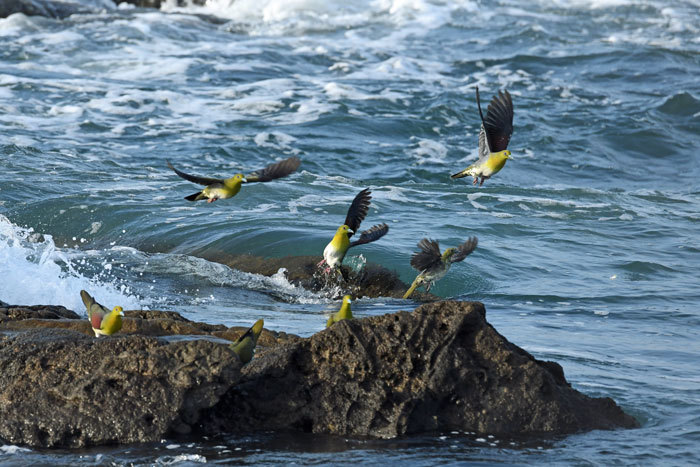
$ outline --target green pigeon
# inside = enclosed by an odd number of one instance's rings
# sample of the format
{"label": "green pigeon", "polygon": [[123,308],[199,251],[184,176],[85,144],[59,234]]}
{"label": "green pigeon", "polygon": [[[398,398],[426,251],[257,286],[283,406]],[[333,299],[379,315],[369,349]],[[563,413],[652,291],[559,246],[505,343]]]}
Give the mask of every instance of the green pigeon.
{"label": "green pigeon", "polygon": [[332,325],[336,322],[346,319],[352,319],[353,317],[351,310],[351,304],[352,300],[350,295],[346,295],[343,297],[342,304],[340,310],[329,317],[326,324],[326,329]]}
{"label": "green pigeon", "polygon": [[296,157],[291,157],[282,161],[271,164],[264,168],[253,172],[245,177],[242,173],[236,174],[232,177],[225,179],[220,179],[196,176],[185,173],[177,169],[167,160],[168,167],[172,169],[177,175],[186,180],[205,186],[203,190],[185,197],[186,200],[193,201],[197,201],[207,199],[208,204],[219,199],[227,199],[233,197],[240,191],[242,183],[267,182],[287,176],[296,171],[299,167],[301,163],[300,159]]}
{"label": "green pigeon", "polygon": [[352,247],[376,241],[385,235],[389,230],[389,226],[385,223],[376,225],[361,233],[358,239],[351,242],[350,239],[359,228],[369,209],[371,197],[371,192],[368,188],[359,192],[355,197],[348,210],[344,224],[339,227],[331,241],[326,246],[323,253],[324,259],[317,265],[320,267],[325,263],[327,266],[325,272],[327,273],[340,267],[347,252]]}
{"label": "green pigeon", "polygon": [[416,288],[424,284],[427,292],[429,292],[432,285],[446,274],[452,263],[458,262],[463,260],[476,248],[478,241],[477,237],[471,237],[461,245],[455,248],[448,248],[441,255],[438,241],[423,238],[418,244],[420,251],[413,254],[410,263],[413,268],[419,271],[419,274],[403,297],[405,299],[409,298]]}
{"label": "green pigeon", "polygon": [[468,176],[473,176],[473,186],[481,179],[479,186],[483,185],[484,181],[500,171],[510,157],[511,153],[507,148],[513,131],[513,105],[511,97],[508,91],[503,92],[499,91],[498,95],[494,97],[488,107],[485,119],[480,106],[479,91],[476,87],[476,98],[482,123],[479,134],[478,154],[479,158],[476,162],[460,172],[453,174],[450,178],[460,178]]}
{"label": "green pigeon", "polygon": [[256,344],[264,325],[264,319],[260,319],[255,322],[253,326],[249,329],[233,343],[229,346],[239,357],[242,363],[245,364],[251,361],[253,357]]}
{"label": "green pigeon", "polygon": [[119,331],[122,327],[122,318],[124,314],[121,306],[115,306],[111,311],[107,308],[100,304],[88,293],[82,289],[80,293],[83,302],[87,310],[88,318],[96,337],[103,335],[111,335]]}

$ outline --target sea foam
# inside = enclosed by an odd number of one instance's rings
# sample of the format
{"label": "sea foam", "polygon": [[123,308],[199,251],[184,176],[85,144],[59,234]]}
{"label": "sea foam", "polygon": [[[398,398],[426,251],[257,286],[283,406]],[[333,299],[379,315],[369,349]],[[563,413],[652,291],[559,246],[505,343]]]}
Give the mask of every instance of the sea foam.
{"label": "sea foam", "polygon": [[11,304],[28,305],[61,305],[78,312],[84,309],[80,296],[80,290],[85,289],[107,306],[118,303],[126,309],[141,309],[140,301],[130,293],[129,288],[115,281],[96,280],[82,275],[68,257],[69,253],[58,248],[50,235],[41,235],[29,229],[16,226],[5,217],[0,215],[0,288],[0,300]]}

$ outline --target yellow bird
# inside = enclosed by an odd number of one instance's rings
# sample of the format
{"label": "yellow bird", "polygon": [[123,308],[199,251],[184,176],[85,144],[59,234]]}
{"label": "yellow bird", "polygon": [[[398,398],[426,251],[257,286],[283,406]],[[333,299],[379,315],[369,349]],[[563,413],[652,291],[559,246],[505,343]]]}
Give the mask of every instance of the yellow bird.
{"label": "yellow bird", "polygon": [[371,197],[371,191],[367,188],[358,193],[354,199],[347,213],[345,221],[337,230],[333,238],[324,249],[323,255],[324,259],[317,265],[320,267],[325,263],[327,266],[324,272],[328,273],[331,269],[335,269],[340,267],[347,252],[352,247],[376,241],[385,235],[389,231],[389,226],[385,223],[376,225],[367,230],[362,232],[357,240],[351,242],[350,239],[354,233],[358,230],[369,209]]}
{"label": "yellow bird", "polygon": [[353,317],[351,310],[351,304],[352,300],[350,295],[346,295],[343,297],[342,304],[340,310],[329,317],[326,324],[326,328],[330,327],[333,323],[346,319],[352,319]]}
{"label": "yellow bird", "polygon": [[236,174],[232,177],[225,179],[220,179],[196,176],[185,173],[177,169],[167,160],[168,167],[172,169],[177,175],[184,179],[197,184],[206,185],[205,189],[184,198],[190,201],[197,201],[205,199],[210,203],[220,199],[227,199],[233,197],[240,191],[242,183],[267,182],[287,176],[297,170],[301,163],[300,159],[296,157],[291,157],[282,161],[271,164],[264,168],[253,172],[249,175],[245,176],[241,173]]}
{"label": "yellow bird", "polygon": [[458,262],[464,260],[468,255],[474,251],[478,243],[477,237],[472,237],[457,248],[448,248],[441,255],[438,241],[423,238],[418,244],[420,251],[413,254],[410,263],[412,267],[420,272],[408,290],[402,298],[408,299],[418,286],[424,285],[428,293],[434,283],[442,278],[448,271],[452,263]]}
{"label": "yellow bird", "polygon": [[503,92],[499,91],[498,95],[494,97],[488,107],[485,119],[483,115],[480,103],[479,91],[477,86],[476,91],[476,99],[482,123],[479,134],[479,160],[460,172],[451,175],[452,178],[461,178],[467,176],[473,176],[473,186],[480,180],[479,186],[483,185],[484,181],[500,171],[504,166],[507,160],[511,158],[511,153],[507,147],[513,131],[513,106],[511,97],[508,91]]}
{"label": "yellow bird", "polygon": [[121,306],[115,306],[112,311],[96,302],[94,298],[84,290],[80,290],[81,298],[86,307],[89,320],[96,337],[103,335],[111,335],[119,331],[122,327],[122,317],[124,314]]}
{"label": "yellow bird", "polygon": [[264,319],[259,319],[254,324],[251,328],[250,328],[240,337],[236,341],[229,346],[239,357],[242,363],[245,364],[251,361],[253,357],[256,344],[264,325]]}

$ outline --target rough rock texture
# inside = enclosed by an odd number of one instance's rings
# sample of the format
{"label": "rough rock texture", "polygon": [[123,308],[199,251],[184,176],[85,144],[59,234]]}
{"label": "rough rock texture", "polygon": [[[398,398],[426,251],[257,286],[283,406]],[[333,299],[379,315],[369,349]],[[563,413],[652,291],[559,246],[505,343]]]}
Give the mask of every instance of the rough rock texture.
{"label": "rough rock texture", "polygon": [[10,442],[38,447],[83,447],[92,445],[156,441],[171,433],[188,433],[199,418],[200,410],[214,405],[222,394],[233,385],[239,376],[240,360],[227,346],[203,340],[191,340],[168,343],[151,337],[129,336],[94,339],[72,331],[45,329],[22,333],[17,336],[0,336],[0,437]]}
{"label": "rough rock texture", "polygon": [[447,301],[424,305],[414,311],[340,322],[310,338],[282,345],[258,356],[243,369],[241,381],[226,394],[201,420],[204,431],[297,430],[308,432],[358,436],[393,437],[402,434],[454,429],[511,435],[548,433],[559,434],[587,430],[637,426],[635,419],[625,413],[609,398],[591,398],[573,389],[565,380],[562,368],[556,363],[539,361],[501,336],[486,322],[483,304]]}
{"label": "rough rock texture", "polygon": [[67,319],[77,319],[81,318],[78,314],[61,306],[44,305],[28,306],[13,306],[0,301],[0,323],[11,321],[18,321],[30,319],[46,319],[50,320]]}
{"label": "rough rock texture", "polygon": [[456,429],[507,435],[562,434],[591,429],[638,426],[610,398],[592,399],[569,387],[558,363],[539,361],[501,336],[486,321],[482,303],[445,301],[423,305],[414,311],[340,322],[309,338],[263,330],[253,361],[241,369],[238,357],[225,344],[248,329],[192,322],[173,312],[149,311],[128,311],[123,332],[107,338],[92,338],[87,320],[61,307],[0,306],[3,318],[0,322],[0,437],[8,442],[39,447],[73,447],[158,440],[170,434],[237,432],[268,430],[288,430],[356,436],[391,437],[403,434]]}
{"label": "rough rock texture", "polygon": [[86,13],[92,11],[78,2],[72,2],[69,0],[60,1],[44,0],[0,0],[0,19],[15,13],[22,13],[28,16],[41,16],[53,18],[65,18],[76,13]]}
{"label": "rough rock texture", "polygon": [[[334,280],[327,280],[317,267],[317,263],[322,260],[322,256],[291,256],[279,258],[266,258],[250,255],[231,255],[223,253],[206,253],[201,256],[210,261],[218,262],[241,271],[269,276],[276,274],[282,268],[286,269],[286,276],[288,281],[293,284],[315,292],[326,290],[332,293],[333,297],[339,297],[345,294],[350,294],[357,298],[364,297],[385,297],[402,298],[410,285],[401,281],[396,273],[376,264],[368,263],[359,273],[346,266],[342,267],[344,276],[348,281]],[[439,299],[434,295],[421,291],[416,292],[411,296],[411,300],[424,301],[431,301]]]}

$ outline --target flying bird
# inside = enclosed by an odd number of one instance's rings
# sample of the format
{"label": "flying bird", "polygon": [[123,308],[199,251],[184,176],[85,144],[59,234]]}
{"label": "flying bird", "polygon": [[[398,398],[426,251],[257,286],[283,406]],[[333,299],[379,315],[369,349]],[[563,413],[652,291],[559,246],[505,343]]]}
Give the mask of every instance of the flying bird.
{"label": "flying bird", "polygon": [[483,185],[484,181],[500,171],[510,157],[511,153],[507,147],[513,131],[513,106],[511,97],[508,91],[500,91],[492,100],[487,109],[487,113],[485,119],[482,112],[478,87],[476,87],[476,99],[482,123],[479,134],[479,158],[476,162],[460,172],[451,175],[452,178],[460,178],[468,176],[473,176],[473,186],[480,180],[479,186]]}
{"label": "flying bird", "polygon": [[371,191],[367,188],[357,194],[348,210],[344,224],[338,228],[333,238],[324,249],[323,255],[324,259],[317,266],[327,265],[325,272],[327,273],[332,269],[339,268],[349,248],[360,245],[376,241],[385,235],[389,231],[389,226],[385,223],[375,225],[369,229],[362,232],[357,240],[351,242],[350,238],[357,232],[369,209],[371,197]]}
{"label": "flying bird", "polygon": [[471,237],[461,245],[455,248],[448,248],[441,255],[438,241],[424,238],[418,243],[419,251],[413,254],[410,261],[411,266],[420,272],[402,298],[408,299],[418,286],[424,285],[427,293],[433,284],[444,276],[448,271],[453,263],[462,261],[476,248],[478,241],[477,237]]}
{"label": "flying bird", "polygon": [[240,191],[242,183],[267,182],[287,176],[296,171],[299,167],[301,163],[300,159],[296,157],[291,157],[282,161],[271,164],[264,168],[253,172],[245,176],[241,173],[236,174],[232,177],[225,179],[220,179],[196,176],[188,174],[177,169],[167,160],[168,166],[180,177],[191,182],[207,186],[202,190],[184,198],[190,201],[197,201],[205,199],[210,203],[220,199],[227,199],[233,197]]}
{"label": "flying bird", "polygon": [[340,310],[329,317],[326,324],[326,329],[335,323],[345,319],[352,319],[353,317],[351,310],[351,304],[352,300],[350,295],[346,295],[343,297],[342,304]]}
{"label": "flying bird", "polygon": [[242,363],[245,364],[251,361],[253,357],[256,344],[264,325],[264,319],[260,319],[255,322],[253,326],[249,329],[233,343],[229,346],[239,357]]}
{"label": "flying bird", "polygon": [[83,302],[87,310],[88,318],[96,337],[103,335],[111,335],[119,331],[122,327],[122,317],[124,314],[121,306],[115,306],[111,311],[107,308],[96,302],[92,296],[83,289],[80,293]]}

